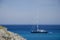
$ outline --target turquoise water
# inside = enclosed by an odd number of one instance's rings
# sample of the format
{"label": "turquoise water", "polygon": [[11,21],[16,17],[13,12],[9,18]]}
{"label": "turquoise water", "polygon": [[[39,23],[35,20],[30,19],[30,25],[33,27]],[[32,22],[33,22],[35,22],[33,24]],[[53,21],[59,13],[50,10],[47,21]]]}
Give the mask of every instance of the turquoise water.
{"label": "turquoise water", "polygon": [[49,33],[45,34],[41,33],[43,34],[39,33],[37,34],[29,33],[31,34],[28,33],[26,34],[20,34],[26,38],[28,39],[26,40],[60,40],[60,33]]}
{"label": "turquoise water", "polygon": [[[5,26],[9,29],[8,30],[13,32],[16,33],[20,34],[22,36],[28,40],[60,40],[60,25],[42,25],[38,28],[41,28],[46,30],[50,33],[31,33],[32,29],[32,25],[3,25]],[[35,27],[35,26],[34,25],[34,27]]]}

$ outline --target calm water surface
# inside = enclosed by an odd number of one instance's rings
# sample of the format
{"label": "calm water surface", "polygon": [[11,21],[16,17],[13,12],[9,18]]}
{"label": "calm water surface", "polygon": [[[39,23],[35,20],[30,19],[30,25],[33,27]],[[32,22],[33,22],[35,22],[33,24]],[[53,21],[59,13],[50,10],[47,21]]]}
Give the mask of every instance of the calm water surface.
{"label": "calm water surface", "polygon": [[46,30],[50,33],[31,33],[32,30],[33,29],[31,28],[35,29],[36,25],[34,25],[34,28],[33,27],[33,25],[3,25],[7,27],[9,31],[11,31],[15,33],[18,33],[19,34],[28,40],[60,40],[60,25],[39,25],[39,28],[41,28]]}

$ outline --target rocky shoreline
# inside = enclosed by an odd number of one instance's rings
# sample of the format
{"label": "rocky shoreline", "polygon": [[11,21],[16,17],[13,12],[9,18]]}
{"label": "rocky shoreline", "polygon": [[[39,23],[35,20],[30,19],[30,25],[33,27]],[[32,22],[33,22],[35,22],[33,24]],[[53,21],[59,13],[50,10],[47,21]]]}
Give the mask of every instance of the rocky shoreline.
{"label": "rocky shoreline", "polygon": [[2,26],[0,26],[0,40],[26,40],[26,39],[19,35],[19,34],[8,31],[7,28],[6,28]]}

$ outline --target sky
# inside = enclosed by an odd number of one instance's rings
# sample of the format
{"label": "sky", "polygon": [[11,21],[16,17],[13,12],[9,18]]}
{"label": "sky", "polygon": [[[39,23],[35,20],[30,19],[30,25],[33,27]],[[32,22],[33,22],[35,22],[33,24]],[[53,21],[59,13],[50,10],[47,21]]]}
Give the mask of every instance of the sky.
{"label": "sky", "polygon": [[56,25],[56,24],[60,25],[60,0],[0,0],[0,24],[48,24],[48,25],[50,24],[53,25],[51,24]]}

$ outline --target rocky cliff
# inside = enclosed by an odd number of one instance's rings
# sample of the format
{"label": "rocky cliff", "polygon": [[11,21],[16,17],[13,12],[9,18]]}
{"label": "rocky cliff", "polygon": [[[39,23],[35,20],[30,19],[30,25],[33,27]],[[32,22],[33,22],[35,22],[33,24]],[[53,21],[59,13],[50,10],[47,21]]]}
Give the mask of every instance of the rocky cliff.
{"label": "rocky cliff", "polygon": [[0,40],[26,40],[26,39],[19,35],[15,33],[8,31],[7,28],[6,28],[2,26],[0,26]]}

